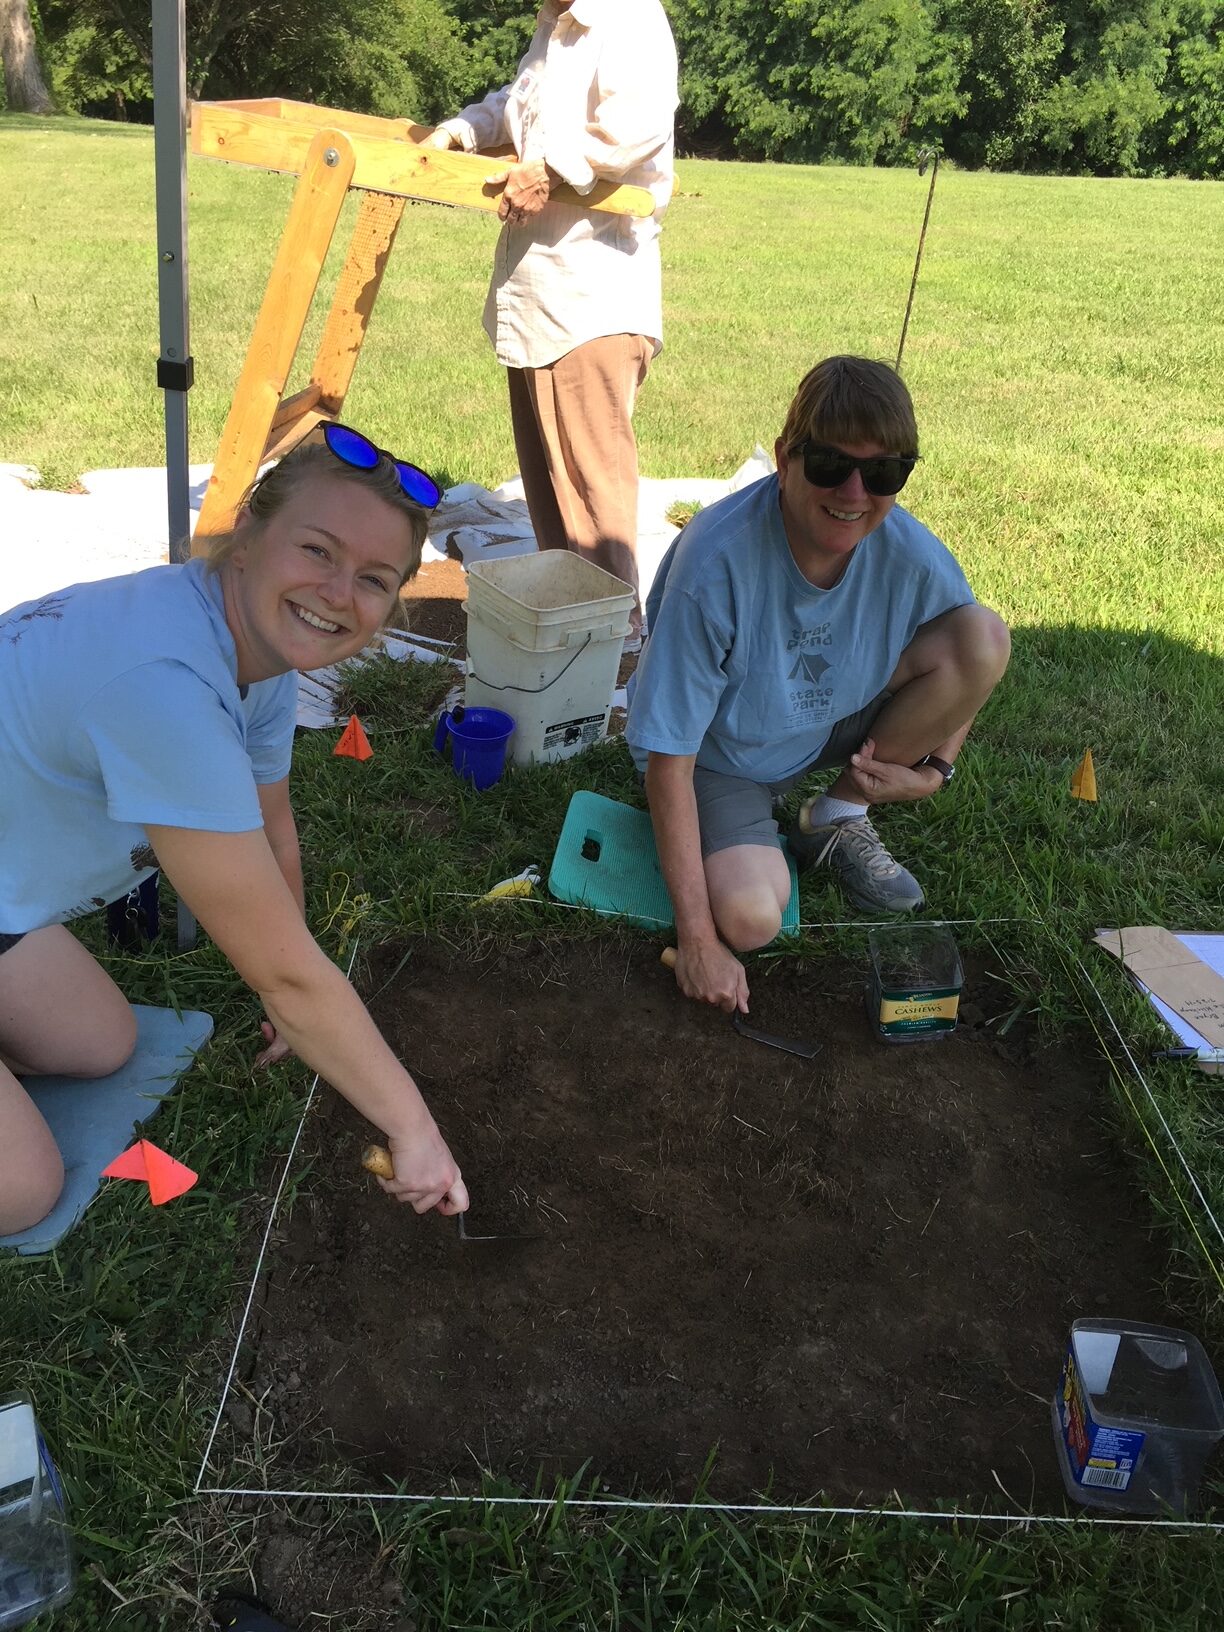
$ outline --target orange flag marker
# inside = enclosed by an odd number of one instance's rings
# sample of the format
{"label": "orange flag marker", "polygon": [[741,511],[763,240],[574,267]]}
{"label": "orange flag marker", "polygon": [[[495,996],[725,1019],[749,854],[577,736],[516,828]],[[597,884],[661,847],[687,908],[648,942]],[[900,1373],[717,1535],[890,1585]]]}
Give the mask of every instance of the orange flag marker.
{"label": "orange flag marker", "polygon": [[1094,766],[1091,749],[1085,751],[1083,757],[1072,776],[1070,790],[1072,797],[1091,802],[1098,802],[1098,797]]}
{"label": "orange flag marker", "polygon": [[359,719],[354,713],[351,717],[333,751],[335,756],[350,757],[363,762],[373,757],[373,751]]}
{"label": "orange flag marker", "polygon": [[141,1139],[102,1170],[102,1176],[147,1181],[151,1203],[156,1206],[164,1204],[191,1189],[198,1181],[198,1175],[147,1140]]}

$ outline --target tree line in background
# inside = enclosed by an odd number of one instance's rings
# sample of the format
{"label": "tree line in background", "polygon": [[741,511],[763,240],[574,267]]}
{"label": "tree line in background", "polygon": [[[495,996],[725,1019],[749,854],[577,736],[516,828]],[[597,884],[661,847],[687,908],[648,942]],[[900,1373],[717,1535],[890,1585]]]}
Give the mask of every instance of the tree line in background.
{"label": "tree line in background", "polygon": [[[665,0],[682,61],[678,145],[683,153],[795,162],[908,163],[922,147],[935,147],[963,166],[1108,175],[1218,177],[1224,174],[1224,0],[772,0]],[[331,106],[434,122],[509,78],[534,26],[535,7],[485,0],[186,0],[190,95],[214,98],[278,94]],[[9,106],[38,111],[44,85],[57,108],[111,118],[151,117],[150,0],[0,0],[0,46]]]}

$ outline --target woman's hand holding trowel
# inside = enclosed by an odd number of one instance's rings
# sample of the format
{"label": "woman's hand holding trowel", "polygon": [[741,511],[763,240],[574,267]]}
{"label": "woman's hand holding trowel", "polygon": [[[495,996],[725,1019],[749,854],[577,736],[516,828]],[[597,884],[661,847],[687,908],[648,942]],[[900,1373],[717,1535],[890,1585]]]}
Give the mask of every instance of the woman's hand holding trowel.
{"label": "woman's hand holding trowel", "polygon": [[[422,1154],[419,1133],[410,1141],[402,1141],[392,1134],[389,1139],[389,1148],[370,1144],[363,1153],[362,1165],[374,1176],[384,1192],[399,1201],[409,1203],[418,1214],[435,1209],[447,1217],[465,1212],[469,1205],[468,1191],[436,1126],[433,1131],[433,1142],[437,1147]],[[448,1179],[445,1187],[440,1188],[440,1175]]]}

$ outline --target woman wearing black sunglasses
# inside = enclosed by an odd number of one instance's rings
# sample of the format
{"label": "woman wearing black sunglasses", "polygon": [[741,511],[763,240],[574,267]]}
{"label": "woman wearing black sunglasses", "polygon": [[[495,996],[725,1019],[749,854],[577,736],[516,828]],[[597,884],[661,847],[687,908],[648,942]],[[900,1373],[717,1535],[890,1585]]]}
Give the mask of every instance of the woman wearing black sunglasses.
{"label": "woman wearing black sunglasses", "polygon": [[19,1078],[53,1073],[93,1078],[118,1069],[135,1045],[134,1017],[120,991],[64,923],[130,891],[159,867],[266,1008],[264,1064],[294,1050],[388,1136],[396,1172],[382,1187],[418,1211],[462,1212],[468,1197],[457,1166],[409,1074],[390,1052],[353,989],[315,942],[305,923],[301,863],[288,788],[298,671],[323,667],[359,653],[391,615],[402,584],[416,571],[437,487],[425,473],[382,452],[357,432],[325,427],[322,443],[292,452],[253,487],[232,534],[215,541],[209,558],[68,588],[0,615],[0,1083],[0,1235],[36,1224],[55,1204],[64,1178],[59,1151]]}
{"label": "woman wearing black sunglasses", "polygon": [[792,884],[774,810],[810,772],[837,772],[825,792],[805,802],[788,842],[799,860],[829,866],[856,905],[871,911],[909,911],[924,901],[918,881],[889,854],[868,816],[871,805],[929,797],[947,784],[970,724],[1006,669],[1011,642],[1001,618],[977,604],[959,565],[941,542],[895,502],[918,460],[918,432],[908,390],[888,365],[850,356],[822,361],[802,382],[776,445],[777,473],[707,509],[686,527],[660,566],[647,606],[649,637],[634,683],[626,736],[645,781],[660,858],[677,919],[677,981],[688,996],[747,1012],[748,983],[735,952],[761,947],[777,936]]}

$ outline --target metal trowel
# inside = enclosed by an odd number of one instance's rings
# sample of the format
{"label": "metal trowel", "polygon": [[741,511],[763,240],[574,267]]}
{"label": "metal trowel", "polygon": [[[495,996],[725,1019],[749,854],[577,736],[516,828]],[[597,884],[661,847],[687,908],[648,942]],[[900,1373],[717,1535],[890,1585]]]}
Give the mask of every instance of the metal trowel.
{"label": "metal trowel", "polygon": [[[736,1009],[730,1016],[733,1028],[740,1035],[752,1041],[808,1059],[813,1058],[819,1051],[819,1045],[800,1039],[787,1038],[748,1025]],[[676,948],[668,947],[662,952],[660,961],[667,967],[674,970],[677,959]]]}
{"label": "metal trowel", "polygon": [[[526,1233],[480,1234],[470,1233],[465,1226],[465,1213],[458,1213],[456,1219],[458,1240],[462,1244],[539,1240],[548,1238],[541,1232]],[[366,1147],[361,1158],[363,1169],[385,1180],[394,1178],[394,1164],[390,1151],[385,1147],[373,1144]]]}

